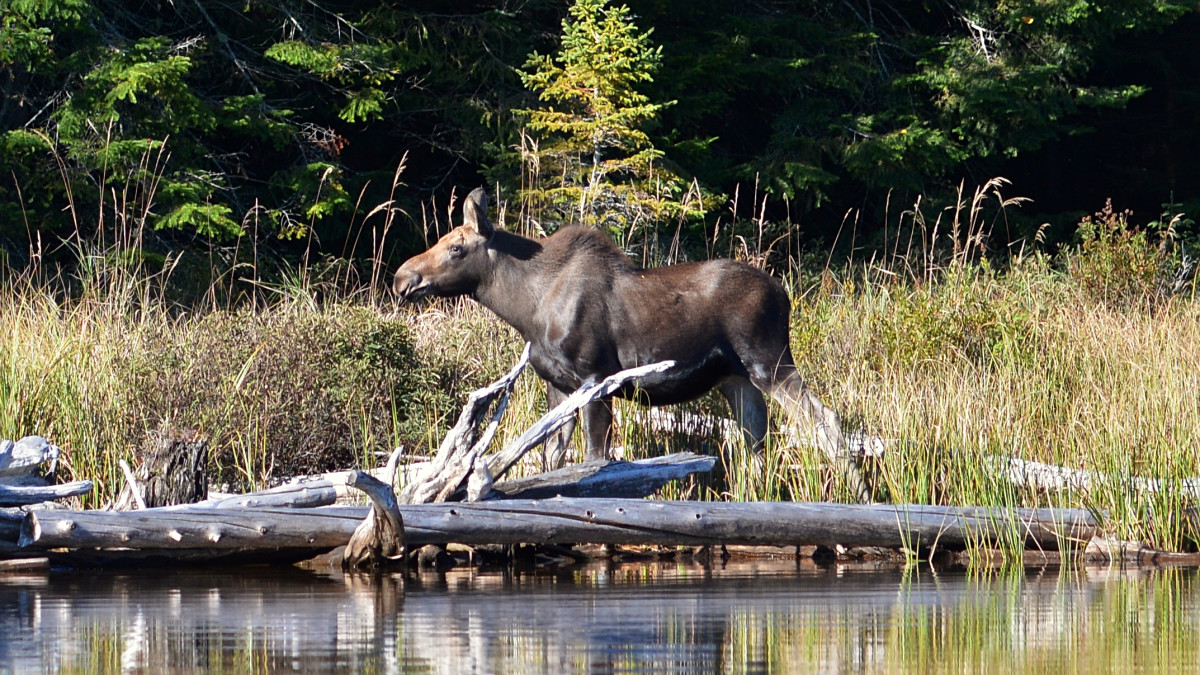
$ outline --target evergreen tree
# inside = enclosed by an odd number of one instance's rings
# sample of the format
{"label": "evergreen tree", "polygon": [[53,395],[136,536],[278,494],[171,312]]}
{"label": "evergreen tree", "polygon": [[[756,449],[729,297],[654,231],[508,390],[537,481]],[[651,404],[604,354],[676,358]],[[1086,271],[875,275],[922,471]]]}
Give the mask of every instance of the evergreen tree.
{"label": "evergreen tree", "polygon": [[688,210],[678,199],[686,182],[660,165],[664,154],[655,147],[645,129],[669,103],[653,103],[638,87],[652,80],[661,60],[661,48],[651,45],[651,30],[639,31],[627,6],[609,7],[607,0],[576,0],[562,26],[561,48],[554,56],[531,54],[522,77],[526,87],[536,92],[543,107],[517,112],[526,118],[528,134],[522,137],[522,152],[528,183],[522,195],[536,213],[557,213],[563,221],[602,226],[620,237],[672,216],[687,215]]}

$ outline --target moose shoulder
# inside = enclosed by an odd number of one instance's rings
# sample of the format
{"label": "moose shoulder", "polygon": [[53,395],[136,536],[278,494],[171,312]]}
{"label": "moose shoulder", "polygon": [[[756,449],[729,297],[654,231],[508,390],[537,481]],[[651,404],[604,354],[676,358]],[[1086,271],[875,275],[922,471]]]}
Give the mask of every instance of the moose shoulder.
{"label": "moose shoulder", "polygon": [[[690,401],[715,388],[728,400],[750,443],[760,449],[767,430],[765,393],[775,398],[792,417],[814,429],[818,445],[832,458],[846,455],[838,416],[812,393],[796,370],[788,342],[790,303],[781,283],[758,269],[728,259],[644,269],[633,264],[603,232],[579,227],[563,228],[545,239],[533,240],[494,228],[487,215],[485,191],[477,188],[465,199],[463,224],[442,237],[431,249],[406,261],[395,274],[394,290],[404,301],[424,297],[470,295],[515,328],[531,346],[531,365],[546,382],[551,406],[585,383],[597,381],[623,369],[670,359],[678,366],[618,394],[653,405]],[[588,460],[607,458],[611,441],[612,401],[601,400],[582,409]],[[561,456],[570,429],[556,438],[547,454]]]}

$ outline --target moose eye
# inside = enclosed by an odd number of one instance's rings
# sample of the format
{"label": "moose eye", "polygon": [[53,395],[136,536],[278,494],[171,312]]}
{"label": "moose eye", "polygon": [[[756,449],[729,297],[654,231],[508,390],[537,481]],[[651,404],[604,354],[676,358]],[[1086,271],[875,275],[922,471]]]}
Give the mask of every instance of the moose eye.
{"label": "moose eye", "polygon": [[464,249],[461,245],[455,244],[449,247],[448,251],[451,258],[456,259],[463,257],[464,253]]}

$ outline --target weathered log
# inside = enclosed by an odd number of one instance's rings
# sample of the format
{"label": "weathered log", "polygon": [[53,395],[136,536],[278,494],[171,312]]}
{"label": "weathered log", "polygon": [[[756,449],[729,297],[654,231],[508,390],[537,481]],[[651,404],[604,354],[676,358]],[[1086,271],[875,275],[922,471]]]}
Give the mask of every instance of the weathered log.
{"label": "weathered log", "polygon": [[1157,493],[1167,491],[1176,491],[1192,500],[1200,499],[1200,477],[1176,479],[1158,479],[1135,476],[1123,476],[1115,478],[1100,473],[1068,468],[1011,457],[987,456],[985,461],[1017,485],[1048,491],[1071,491],[1084,496],[1088,495],[1099,486],[1107,484],[1116,484],[1131,492]]}
{"label": "weathered log", "polygon": [[[391,454],[387,465],[365,470],[369,475],[394,486],[398,484],[408,485],[424,476],[431,465],[430,461],[417,461],[407,464],[399,464],[403,448],[399,448]],[[358,494],[346,483],[357,470],[343,470],[306,476],[295,477],[289,480],[289,484],[296,483],[309,484],[325,480],[334,487],[338,499],[345,498]]]}
{"label": "weathered log", "polygon": [[45,466],[41,473],[53,476],[60,452],[59,448],[40,436],[27,436],[15,442],[8,439],[0,439],[0,484],[14,486],[45,485],[49,482],[38,472]]}
{"label": "weathered log", "polygon": [[[1200,477],[1165,479],[1136,476],[1112,476],[1101,473],[1001,455],[982,455],[981,461],[1017,486],[1050,492],[1070,491],[1085,497],[1102,485],[1118,485],[1131,492],[1159,493],[1166,491],[1175,491],[1193,500],[1200,500]],[[727,418],[651,408],[632,412],[632,423],[642,425],[653,432],[659,432],[717,437],[723,443],[736,442],[741,433],[736,421]],[[845,435],[849,453],[857,459],[881,460],[887,452],[897,452],[897,448],[910,444],[869,434],[852,432]],[[807,441],[797,428],[784,424],[780,441],[787,448]]]}
{"label": "weathered log", "polygon": [[[132,511],[65,511],[52,515],[48,512],[31,512],[26,515],[18,543],[22,546],[119,549],[164,550],[180,549],[271,550],[288,548],[328,550],[347,543],[354,529],[367,515],[367,509],[360,507],[327,507],[308,509],[274,508],[229,508],[217,509],[181,506]],[[43,542],[59,542],[47,545]]]}
{"label": "weathered log", "polygon": [[93,488],[93,482],[84,480],[55,485],[39,486],[16,486],[0,485],[0,507],[22,506],[57,499],[78,496],[89,493]]}
{"label": "weathered log", "polygon": [[147,507],[193,503],[206,499],[208,491],[207,468],[209,454],[209,446],[207,440],[192,433],[175,436],[164,433],[155,433],[146,441],[142,470],[144,474],[144,497]]}
{"label": "weathered log", "polygon": [[[1090,512],[1079,509],[956,508],[914,505],[849,505],[829,503],[734,503],[600,499],[550,499],[412,505],[400,507],[408,546],[453,542],[470,545],[594,543],[636,545],[794,545],[964,548],[1013,537],[1024,539],[1026,545],[1049,549],[1090,540],[1099,526]],[[254,550],[280,551],[284,549],[328,550],[346,543],[369,510],[362,507],[329,507],[312,509],[204,509],[119,512],[30,512],[22,526],[20,545],[37,548],[169,550],[173,549]]]}
{"label": "weathered log", "polygon": [[348,483],[352,487],[359,489],[371,499],[372,507],[364,521],[355,529],[349,541],[342,560],[343,569],[366,567],[377,567],[405,562],[405,535],[403,519],[398,507],[395,493],[391,486],[362,472],[356,472]]}
{"label": "weathered log", "polygon": [[334,504],[338,496],[337,486],[329,480],[314,480],[314,481],[290,483],[266,490],[205,500],[199,503],[165,507],[175,509],[192,507],[203,508],[270,507],[309,508]]}
{"label": "weathered log", "polygon": [[119,461],[127,483],[114,502],[114,509],[121,510],[195,503],[205,500],[208,494],[207,466],[208,462],[208,441],[192,432],[175,435],[163,431],[151,433],[143,445],[140,467],[134,472],[123,459]]}
{"label": "weathered log", "polygon": [[507,480],[493,485],[491,495],[486,499],[546,499],[555,497],[592,498],[641,498],[650,495],[671,481],[681,479],[692,474],[711,471],[717,458],[689,453],[676,453],[669,455],[631,462],[619,461],[597,461],[574,464],[561,469],[524,478]]}

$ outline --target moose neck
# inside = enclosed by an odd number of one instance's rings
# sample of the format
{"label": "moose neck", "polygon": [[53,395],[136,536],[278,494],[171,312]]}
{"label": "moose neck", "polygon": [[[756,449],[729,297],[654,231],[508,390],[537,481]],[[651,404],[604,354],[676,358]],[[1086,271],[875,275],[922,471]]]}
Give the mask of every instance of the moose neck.
{"label": "moose neck", "polygon": [[540,303],[544,287],[543,275],[546,262],[543,255],[544,248],[540,242],[503,231],[497,230],[488,248],[488,253],[491,263],[489,272],[482,277],[474,298],[527,338],[534,331],[533,318]]}

